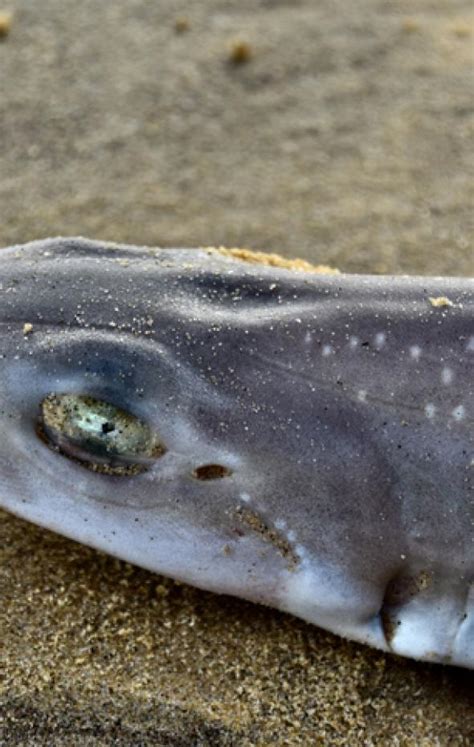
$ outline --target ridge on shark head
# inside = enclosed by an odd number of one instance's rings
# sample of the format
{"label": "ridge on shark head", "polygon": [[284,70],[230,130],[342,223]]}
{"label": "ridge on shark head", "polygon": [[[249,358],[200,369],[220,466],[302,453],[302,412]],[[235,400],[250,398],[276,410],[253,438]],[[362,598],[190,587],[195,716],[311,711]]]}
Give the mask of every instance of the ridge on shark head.
{"label": "ridge on shark head", "polygon": [[474,668],[474,560],[473,425],[474,283],[471,279],[363,276],[312,272],[313,268],[239,251],[141,248],[76,239],[53,239],[1,250],[0,272],[0,505],[21,517],[129,561],[202,588],[235,595],[282,609],[344,636],[405,656]]}

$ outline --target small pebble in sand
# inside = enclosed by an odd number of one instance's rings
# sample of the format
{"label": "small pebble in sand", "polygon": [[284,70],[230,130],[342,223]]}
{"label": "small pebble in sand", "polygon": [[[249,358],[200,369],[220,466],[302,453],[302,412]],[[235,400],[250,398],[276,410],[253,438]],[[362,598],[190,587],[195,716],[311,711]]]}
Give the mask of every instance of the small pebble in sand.
{"label": "small pebble in sand", "polygon": [[416,32],[420,30],[420,24],[416,19],[412,18],[405,18],[402,22],[402,30],[407,33],[412,33]]}
{"label": "small pebble in sand", "polygon": [[253,55],[252,48],[249,43],[242,40],[236,40],[231,43],[229,58],[231,63],[238,65],[243,64],[249,61]]}
{"label": "small pebble in sand", "polygon": [[23,325],[23,333],[25,336],[29,334],[33,331],[33,324],[28,322]]}
{"label": "small pebble in sand", "polygon": [[474,28],[472,25],[467,22],[463,22],[461,21],[456,24],[452,29],[453,33],[459,38],[468,38],[473,34]]}
{"label": "small pebble in sand", "polygon": [[184,16],[180,16],[175,21],[175,32],[181,34],[189,31],[191,25],[189,18]]}
{"label": "small pebble in sand", "polygon": [[9,33],[11,28],[12,20],[12,14],[8,12],[0,11],[0,38],[6,37]]}

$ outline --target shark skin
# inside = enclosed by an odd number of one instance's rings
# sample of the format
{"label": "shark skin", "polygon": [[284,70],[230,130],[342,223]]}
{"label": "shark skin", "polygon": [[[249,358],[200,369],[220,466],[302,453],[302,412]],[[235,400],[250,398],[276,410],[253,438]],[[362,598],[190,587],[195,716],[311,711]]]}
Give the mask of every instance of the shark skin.
{"label": "shark skin", "polygon": [[[113,245],[78,238],[40,241],[0,251],[0,506],[22,518],[146,568],[208,590],[234,595],[284,610],[345,637],[404,656],[474,668],[474,456],[473,443],[474,281],[470,279],[319,274],[251,263],[213,250],[157,249]],[[49,444],[39,429],[42,401],[51,394],[87,396],[117,406],[147,424],[164,445],[164,451],[136,475],[97,472]]]}

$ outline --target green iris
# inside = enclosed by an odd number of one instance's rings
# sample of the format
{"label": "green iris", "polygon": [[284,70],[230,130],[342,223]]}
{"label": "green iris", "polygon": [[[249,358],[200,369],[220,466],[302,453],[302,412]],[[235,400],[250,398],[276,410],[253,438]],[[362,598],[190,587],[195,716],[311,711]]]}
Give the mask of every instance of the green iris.
{"label": "green iris", "polygon": [[145,422],[128,412],[110,403],[87,396],[71,394],[50,394],[41,402],[40,411],[39,434],[54,449],[94,471],[108,474],[131,475],[142,472],[149,468],[154,460],[162,455],[166,450],[158,437]]}

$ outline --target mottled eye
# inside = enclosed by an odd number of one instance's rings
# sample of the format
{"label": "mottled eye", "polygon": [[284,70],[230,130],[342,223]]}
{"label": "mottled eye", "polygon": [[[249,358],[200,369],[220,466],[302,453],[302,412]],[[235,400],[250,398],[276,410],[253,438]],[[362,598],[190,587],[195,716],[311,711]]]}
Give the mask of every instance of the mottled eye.
{"label": "mottled eye", "polygon": [[147,424],[130,413],[107,402],[90,397],[71,394],[50,394],[41,402],[38,435],[54,449],[94,471],[114,475],[133,475],[144,471],[150,467],[154,460],[163,455],[166,450],[158,437]]}

